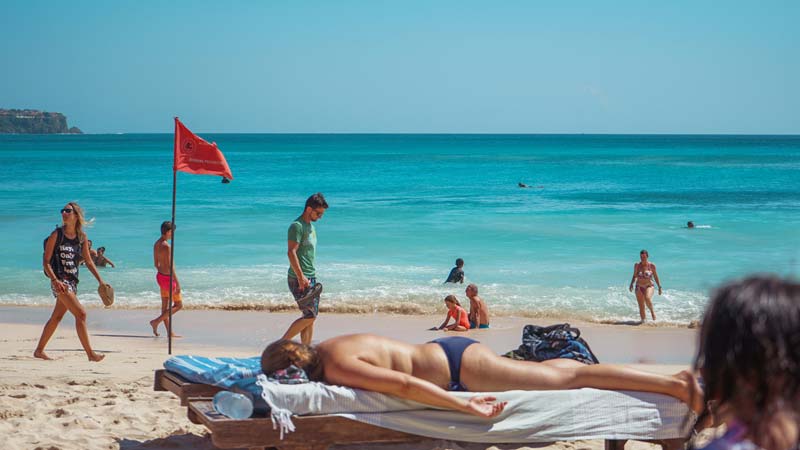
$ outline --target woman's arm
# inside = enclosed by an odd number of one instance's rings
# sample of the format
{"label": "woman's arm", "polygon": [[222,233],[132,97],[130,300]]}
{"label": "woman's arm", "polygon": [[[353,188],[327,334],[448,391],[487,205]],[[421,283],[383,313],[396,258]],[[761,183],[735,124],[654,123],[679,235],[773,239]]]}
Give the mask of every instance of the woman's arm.
{"label": "woman's arm", "polygon": [[[105,284],[97,269],[93,260],[91,257],[91,253],[87,245],[82,245],[82,253],[85,263],[87,267],[97,280],[100,285]],[[84,233],[82,242],[86,242],[87,238]]]}
{"label": "woman's arm", "polygon": [[629,287],[629,291],[632,291],[633,289],[634,282],[636,278],[637,271],[639,264],[640,263],[635,263],[634,266],[632,278]]}
{"label": "woman's arm", "polygon": [[378,392],[442,408],[464,412],[483,417],[493,417],[497,415],[504,409],[506,402],[494,403],[496,399],[490,396],[474,396],[467,400],[453,396],[443,389],[423,379],[404,373],[376,366],[354,357],[338,362],[325,361],[325,380],[330,383]]}
{"label": "woman's arm", "polygon": [[651,266],[654,278],[658,287],[659,292],[657,293],[662,296],[662,289],[660,281],[657,273],[656,266],[655,264],[651,263]]}

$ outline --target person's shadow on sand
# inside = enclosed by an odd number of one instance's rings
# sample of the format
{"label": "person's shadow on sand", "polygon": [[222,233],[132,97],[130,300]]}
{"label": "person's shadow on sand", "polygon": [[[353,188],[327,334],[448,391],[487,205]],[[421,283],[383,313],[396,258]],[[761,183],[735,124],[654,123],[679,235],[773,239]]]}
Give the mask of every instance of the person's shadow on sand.
{"label": "person's shadow on sand", "polygon": [[218,449],[213,445],[210,435],[202,436],[187,433],[180,435],[176,435],[145,441],[132,440],[123,438],[118,440],[120,450],[174,450],[178,449],[193,450],[214,450]]}

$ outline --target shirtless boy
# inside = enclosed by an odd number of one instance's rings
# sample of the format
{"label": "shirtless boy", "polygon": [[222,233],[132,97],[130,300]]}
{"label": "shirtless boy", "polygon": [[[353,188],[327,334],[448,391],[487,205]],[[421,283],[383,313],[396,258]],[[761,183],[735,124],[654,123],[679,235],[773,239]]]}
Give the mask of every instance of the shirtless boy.
{"label": "shirtless boy", "polygon": [[[170,318],[169,302],[170,290],[170,266],[171,250],[169,242],[172,238],[174,227],[170,221],[166,221],[161,224],[161,236],[155,243],[153,248],[154,264],[157,270],[156,281],[160,288],[160,292],[162,303],[161,314],[150,322],[154,335],[159,336],[157,329],[159,324],[163,322],[168,332],[171,330],[169,318]],[[181,290],[177,275],[172,264],[172,296],[173,304],[171,312],[173,315],[182,308]],[[180,337],[173,332],[172,337]]]}

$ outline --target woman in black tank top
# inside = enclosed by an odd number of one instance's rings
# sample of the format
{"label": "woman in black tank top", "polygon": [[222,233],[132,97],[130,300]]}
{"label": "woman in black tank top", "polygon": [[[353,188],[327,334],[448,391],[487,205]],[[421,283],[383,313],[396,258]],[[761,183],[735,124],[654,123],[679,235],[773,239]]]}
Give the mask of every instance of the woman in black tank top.
{"label": "woman in black tank top", "polygon": [[87,267],[101,285],[105,284],[95,266],[90,254],[88,245],[82,245],[87,240],[82,228],[85,222],[83,212],[78,203],[70,202],[61,210],[62,226],[52,233],[46,242],[43,263],[45,273],[51,281],[51,289],[56,299],[56,304],[49,320],[45,325],[38,345],[34,353],[35,357],[47,360],[51,359],[44,351],[45,347],[55,331],[64,315],[69,311],[75,317],[76,329],[81,343],[90,361],[101,361],[105,355],[94,352],[90,345],[86,323],[86,312],[77,297],[78,273],[78,265],[82,256]]}

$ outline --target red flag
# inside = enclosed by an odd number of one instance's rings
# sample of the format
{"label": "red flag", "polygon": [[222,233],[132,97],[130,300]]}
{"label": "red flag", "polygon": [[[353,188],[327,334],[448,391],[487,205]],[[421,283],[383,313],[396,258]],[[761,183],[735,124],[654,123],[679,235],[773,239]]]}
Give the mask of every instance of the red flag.
{"label": "red flag", "polygon": [[218,148],[216,143],[209,143],[193,133],[180,122],[176,116],[175,120],[174,161],[174,170],[195,174],[203,174],[223,176],[228,179],[234,179],[223,154]]}

